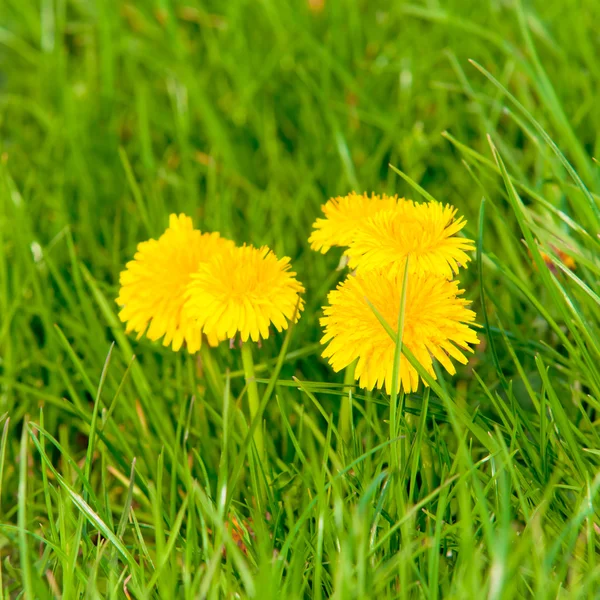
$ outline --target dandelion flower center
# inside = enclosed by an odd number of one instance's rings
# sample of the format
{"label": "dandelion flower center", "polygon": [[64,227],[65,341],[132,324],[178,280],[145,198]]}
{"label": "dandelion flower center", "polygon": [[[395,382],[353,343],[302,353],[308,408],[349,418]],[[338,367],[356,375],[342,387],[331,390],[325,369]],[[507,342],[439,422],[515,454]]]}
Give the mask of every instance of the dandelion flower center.
{"label": "dandelion flower center", "polygon": [[466,264],[471,258],[465,253],[474,249],[473,241],[456,235],[467,224],[463,217],[455,218],[456,208],[433,201],[427,203],[408,205],[379,212],[363,222],[356,231],[348,253],[350,267],[366,270],[377,268],[387,268],[396,273],[403,268],[406,262],[406,258],[410,253],[409,269],[411,273],[431,273],[443,275],[449,279],[458,272],[459,266]]}
{"label": "dandelion flower center", "polygon": [[[369,389],[385,387],[387,393],[391,392],[395,344],[375,315],[367,301],[373,304],[391,327],[396,328],[402,295],[403,273],[392,274],[378,269],[350,276],[328,295],[329,306],[325,307],[321,325],[325,328],[321,344],[328,344],[323,353],[336,372],[358,359],[355,375],[362,387]],[[451,375],[456,372],[450,357],[464,364],[468,361],[463,353],[472,351],[469,345],[478,343],[477,335],[470,325],[474,325],[475,313],[467,308],[469,301],[459,297],[462,293],[456,281],[451,281],[440,275],[410,274],[408,278],[404,314],[403,342],[429,374],[435,379],[432,357],[438,360]],[[407,392],[416,391],[420,376],[403,355],[400,361],[399,385]]]}
{"label": "dandelion flower center", "polygon": [[233,338],[238,332],[243,341],[267,338],[269,334],[269,325],[273,324],[278,331],[286,329],[297,308],[298,312],[304,307],[299,295],[305,289],[295,278],[296,273],[290,270],[290,258],[278,259],[266,246],[259,249],[249,246],[232,249],[217,256],[211,261],[200,266],[187,287],[186,298],[186,309],[207,334],[216,336],[220,339]]}
{"label": "dandelion flower center", "polygon": [[185,291],[192,275],[201,264],[228,248],[233,247],[233,242],[220,237],[218,233],[203,233],[193,228],[192,219],[186,216],[172,214],[166,231],[157,240],[153,239],[140,243],[133,260],[128,263],[120,276],[121,287],[117,301],[122,308],[119,314],[121,321],[126,322],[126,332],[137,331],[139,339],[145,332],[149,340],[156,340],[164,336],[163,343],[166,347],[171,344],[174,351],[179,350],[185,340],[188,351],[195,353],[201,346],[201,332],[193,320],[188,317],[184,308]]}

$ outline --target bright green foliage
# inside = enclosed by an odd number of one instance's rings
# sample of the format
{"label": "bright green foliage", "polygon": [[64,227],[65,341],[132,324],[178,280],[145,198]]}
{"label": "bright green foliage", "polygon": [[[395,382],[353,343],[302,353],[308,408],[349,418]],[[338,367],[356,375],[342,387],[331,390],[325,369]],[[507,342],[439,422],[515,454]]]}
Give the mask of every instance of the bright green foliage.
{"label": "bright green foliage", "polygon": [[[600,168],[591,157],[600,157],[598,2],[459,0],[401,2],[330,0],[308,2],[164,0],[2,0],[0,7],[0,566],[2,598],[338,598],[595,598],[600,587],[599,545],[600,431]],[[461,278],[482,325],[482,342],[468,366],[451,379],[442,374],[429,392],[392,398],[351,387],[319,358],[319,315],[327,293],[342,276],[333,250],[325,257],[309,250],[307,239],[321,202],[354,189],[449,201],[468,217],[467,235],[478,242],[477,258]],[[164,230],[170,212],[186,212],[201,227],[290,256],[306,291],[307,306],[297,326],[252,351],[256,367],[265,456],[259,458],[252,443],[240,350],[223,345],[199,359],[125,336],[116,315],[117,276],[139,242]]]}

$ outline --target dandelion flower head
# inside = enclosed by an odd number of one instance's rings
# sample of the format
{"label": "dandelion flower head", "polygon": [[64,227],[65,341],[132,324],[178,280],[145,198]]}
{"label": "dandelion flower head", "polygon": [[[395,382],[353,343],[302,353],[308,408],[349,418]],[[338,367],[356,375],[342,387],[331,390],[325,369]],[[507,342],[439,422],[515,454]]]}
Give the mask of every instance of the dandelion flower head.
{"label": "dandelion flower head", "polygon": [[[323,354],[337,372],[357,360],[355,376],[362,388],[384,388],[391,393],[395,344],[374,313],[367,300],[374,305],[392,329],[396,327],[401,304],[403,273],[393,274],[377,269],[350,276],[328,295],[329,306],[325,307],[321,323],[325,333],[320,343],[327,344]],[[474,323],[475,313],[468,308],[469,301],[459,297],[462,293],[456,281],[451,281],[440,275],[425,274],[408,275],[404,317],[403,342],[429,374],[435,379],[432,357],[438,360],[450,374],[456,373],[451,357],[464,365],[467,361],[464,352],[472,352],[470,346],[478,343],[477,335],[471,327]],[[418,389],[419,375],[403,354],[400,359],[399,384],[408,393]]]}
{"label": "dandelion flower head", "polygon": [[152,342],[164,336],[163,346],[171,346],[177,352],[185,342],[189,352],[195,353],[201,347],[201,332],[194,320],[189,318],[184,308],[186,287],[199,266],[225,250],[234,246],[233,242],[223,238],[217,233],[202,233],[194,228],[190,216],[171,214],[169,221],[169,227],[157,240],[153,239],[140,243],[133,260],[127,263],[125,270],[121,272],[120,279],[121,288],[116,302],[122,307],[118,317],[126,324],[126,332],[137,332],[138,338],[145,334]]}
{"label": "dandelion flower head", "polygon": [[412,205],[412,203],[396,196],[379,195],[373,194],[369,197],[366,193],[360,195],[353,192],[346,196],[332,198],[321,207],[326,218],[318,218],[313,225],[313,231],[309,238],[311,249],[325,253],[333,246],[349,246],[353,240],[356,229],[367,219],[381,211],[397,208],[405,204]]}
{"label": "dandelion flower head", "polygon": [[234,248],[216,256],[213,260],[200,266],[188,286],[186,308],[206,333],[220,339],[233,338],[238,332],[243,341],[268,338],[270,323],[279,331],[288,328],[288,321],[304,307],[299,294],[305,290],[295,277],[296,273],[291,270],[290,259],[286,257],[279,259],[266,247],[243,246]]}
{"label": "dandelion flower head", "polygon": [[[550,247],[565,267],[572,271],[576,269],[577,265],[573,257],[569,255],[564,251],[553,246]],[[552,257],[544,251],[540,249],[540,253],[543,260],[546,265],[553,273],[557,273],[557,267]],[[532,258],[531,252],[529,251],[530,258]],[[534,262],[534,267],[537,269]]]}
{"label": "dandelion flower head", "polygon": [[465,264],[471,259],[467,252],[474,250],[474,241],[456,235],[467,224],[463,217],[456,218],[457,210],[453,207],[433,201],[425,203],[417,203],[379,212],[363,222],[355,232],[353,240],[347,252],[351,268],[365,270],[385,268],[396,274],[406,264],[406,258],[410,253],[409,273],[431,273],[443,275],[450,279],[457,272],[460,266]]}

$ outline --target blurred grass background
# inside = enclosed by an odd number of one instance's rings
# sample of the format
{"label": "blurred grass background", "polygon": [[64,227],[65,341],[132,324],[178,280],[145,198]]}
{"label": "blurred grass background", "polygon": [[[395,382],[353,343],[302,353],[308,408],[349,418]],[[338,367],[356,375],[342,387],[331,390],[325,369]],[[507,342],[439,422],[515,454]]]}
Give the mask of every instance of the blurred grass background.
{"label": "blurred grass background", "polygon": [[[64,597],[122,597],[124,573],[133,574],[132,597],[230,597],[235,593],[275,597],[286,581],[287,597],[368,597],[377,588],[381,597],[507,597],[531,593],[596,597],[596,510],[572,524],[570,510],[586,497],[592,507],[598,443],[595,419],[600,387],[598,328],[598,209],[600,138],[599,2],[453,0],[416,3],[342,0],[246,1],[2,0],[0,11],[0,411],[4,415],[2,505],[5,598],[21,591],[40,598],[60,587]],[[414,521],[383,553],[387,566],[380,572],[362,553],[361,492],[374,493],[388,467],[389,448],[367,460],[362,454],[386,441],[387,397],[357,393],[352,443],[344,445],[331,428],[339,413],[340,381],[318,356],[320,306],[342,274],[336,270],[340,254],[318,255],[307,248],[309,229],[327,198],[354,190],[422,197],[390,164],[438,200],[454,204],[469,219],[468,234],[480,241],[479,258],[461,278],[484,326],[483,341],[469,365],[441,386],[464,417],[453,430],[449,407],[432,396],[427,420],[420,395],[405,399],[406,471],[411,490],[392,480],[393,499],[372,500],[393,529],[397,514],[423,500],[424,522]],[[267,512],[281,521],[265,521],[255,470],[226,490],[227,504],[217,501],[224,481],[237,481],[229,470],[245,459],[244,429],[234,429],[243,401],[234,403],[232,422],[222,421],[223,399],[205,380],[204,366],[148,342],[126,339],[115,316],[118,275],[140,241],[164,231],[170,212],[186,212],[202,230],[216,230],[240,243],[267,244],[279,255],[289,255],[307,291],[307,309],[297,327],[266,418],[272,440],[268,470],[275,481]],[[141,564],[165,551],[160,539],[199,480],[207,499],[190,522],[191,498],[168,555],[170,574],[157,593],[151,572],[96,550],[95,529],[107,534],[69,493],[97,494],[95,509],[115,532],[122,514],[130,519],[125,493],[132,459],[144,484],[137,490],[142,531],[127,547]],[[227,532],[225,508],[233,503],[256,524],[246,552],[222,569],[216,566],[221,549],[207,532]],[[555,264],[548,271],[534,266],[533,239],[560,263],[559,249],[576,260],[575,279]],[[361,455],[366,468],[310,509],[309,500]],[[219,372],[232,371],[232,393],[243,395],[238,354],[224,347],[215,353]],[[275,336],[256,357],[268,379],[283,338]],[[290,541],[287,549],[301,547],[282,572],[271,566],[272,553]],[[461,478],[452,504],[440,487],[452,471]],[[487,447],[471,428],[475,421],[503,441]],[[24,528],[62,548],[36,552]],[[549,512],[550,529],[527,528],[536,510]],[[40,476],[51,464],[62,469],[67,488]],[[111,341],[115,340],[101,400],[94,400]],[[66,456],[83,468],[89,448],[98,452],[93,467],[77,475]],[[94,405],[103,414],[101,444],[94,448]],[[166,481],[156,471],[163,459],[178,476]],[[585,528],[582,555],[571,556],[580,527]],[[52,448],[47,457],[28,437],[45,440]],[[300,532],[290,533],[303,509],[308,510]],[[564,157],[547,144],[538,125],[556,142]],[[546,535],[562,540],[556,550],[540,541]],[[510,562],[510,544],[515,544],[523,564]],[[202,576],[185,576],[181,557]],[[537,546],[543,568],[527,562]],[[333,471],[321,472],[323,456],[330,456]],[[468,521],[455,505],[474,506]],[[475,463],[497,452],[499,464]],[[292,375],[309,382],[303,392],[291,380]],[[200,519],[204,537],[188,533]],[[552,429],[560,404],[565,418]],[[450,549],[464,543],[457,562]],[[344,525],[334,536],[333,515]],[[525,527],[524,541],[510,536]],[[138,358],[123,380],[134,351]],[[588,579],[572,574],[573,563]],[[30,472],[19,467],[28,456]],[[554,368],[546,382],[544,365]]]}

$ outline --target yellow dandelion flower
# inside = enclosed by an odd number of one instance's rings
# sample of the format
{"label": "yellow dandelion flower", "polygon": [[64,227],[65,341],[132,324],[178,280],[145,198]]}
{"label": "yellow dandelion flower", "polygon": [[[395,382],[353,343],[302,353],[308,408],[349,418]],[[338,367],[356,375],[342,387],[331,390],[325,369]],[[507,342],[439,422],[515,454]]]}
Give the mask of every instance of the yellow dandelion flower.
{"label": "yellow dandelion flower", "polygon": [[[384,388],[391,393],[395,344],[367,303],[367,299],[374,305],[389,325],[396,328],[402,295],[403,273],[392,275],[381,270],[372,270],[349,277],[328,295],[329,306],[325,307],[321,325],[325,328],[321,344],[328,344],[323,353],[336,372],[357,360],[355,376],[362,388]],[[459,297],[462,293],[456,281],[451,281],[440,275],[425,274],[408,275],[404,317],[403,343],[432,377],[436,378],[431,357],[438,360],[451,375],[456,372],[450,357],[465,365],[467,360],[463,352],[473,352],[468,344],[477,344],[479,340],[470,325],[474,325],[475,313],[468,309],[469,301]],[[417,390],[419,379],[417,371],[402,354],[400,363],[399,384],[407,393]]]}
{"label": "yellow dandelion flower", "polygon": [[[551,246],[552,249],[556,254],[565,267],[566,267],[572,271],[576,269],[577,265],[574,259],[569,255],[563,251],[559,249],[554,246]],[[545,252],[540,250],[541,257],[546,265],[553,273],[557,273],[557,268],[550,255]],[[533,266],[537,271],[537,268],[534,261]],[[530,258],[532,258],[531,252],[529,251]]]}
{"label": "yellow dandelion flower", "polygon": [[378,195],[372,194],[370,198],[366,193],[360,195],[353,192],[346,196],[333,198],[321,207],[326,218],[318,218],[313,225],[313,231],[308,240],[313,250],[325,253],[333,246],[349,246],[353,240],[355,231],[365,220],[381,211],[393,209],[405,204],[412,205],[412,201],[407,201],[396,196]]}
{"label": "yellow dandelion flower", "polygon": [[295,277],[296,273],[291,271],[290,258],[278,259],[266,246],[259,249],[249,246],[234,248],[217,256],[211,261],[200,266],[188,286],[186,307],[204,331],[221,339],[233,338],[238,332],[244,342],[250,338],[254,341],[268,337],[270,323],[279,331],[286,329],[298,306],[298,312],[304,307],[299,295],[305,290]]}
{"label": "yellow dandelion flower", "polygon": [[[120,275],[121,288],[116,302],[122,307],[119,316],[122,322],[126,322],[126,332],[137,332],[139,338],[145,333],[152,342],[164,336],[163,346],[171,345],[174,351],[180,350],[185,340],[189,352],[195,353],[201,347],[201,331],[193,319],[189,318],[184,308],[186,287],[200,264],[229,248],[234,246],[233,242],[223,238],[217,233],[202,233],[194,228],[190,216],[171,214],[168,228],[157,240],[153,239],[140,243],[133,260],[127,263],[126,268]],[[217,342],[213,337],[211,343]]]}
{"label": "yellow dandelion flower", "polygon": [[575,270],[577,266],[575,259],[574,259],[563,251],[559,249],[558,251],[558,255],[561,260],[566,267],[571,270]]}
{"label": "yellow dandelion flower", "polygon": [[474,241],[455,235],[467,224],[463,217],[455,218],[457,210],[453,207],[436,202],[428,202],[379,212],[363,222],[354,234],[354,238],[347,252],[350,267],[365,270],[376,268],[384,268],[396,273],[404,267],[406,257],[410,254],[409,272],[442,274],[449,279],[471,258],[466,252],[474,250]]}

